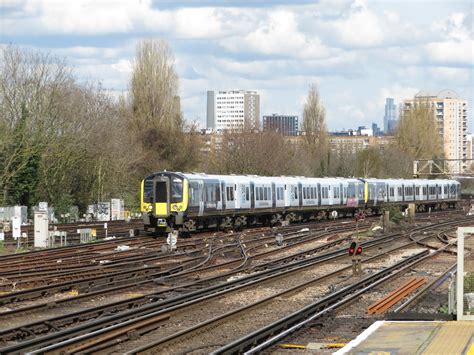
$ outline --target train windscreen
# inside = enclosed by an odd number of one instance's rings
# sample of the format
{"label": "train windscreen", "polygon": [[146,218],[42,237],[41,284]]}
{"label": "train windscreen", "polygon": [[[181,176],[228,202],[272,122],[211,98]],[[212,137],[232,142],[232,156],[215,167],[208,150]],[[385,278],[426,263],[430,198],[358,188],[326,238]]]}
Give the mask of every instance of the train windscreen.
{"label": "train windscreen", "polygon": [[144,186],[143,201],[146,203],[152,203],[153,191],[153,179],[151,178],[144,180]]}
{"label": "train windscreen", "polygon": [[177,178],[173,178],[172,181],[172,196],[171,202],[173,203],[182,202],[183,198],[183,182],[181,179]]}

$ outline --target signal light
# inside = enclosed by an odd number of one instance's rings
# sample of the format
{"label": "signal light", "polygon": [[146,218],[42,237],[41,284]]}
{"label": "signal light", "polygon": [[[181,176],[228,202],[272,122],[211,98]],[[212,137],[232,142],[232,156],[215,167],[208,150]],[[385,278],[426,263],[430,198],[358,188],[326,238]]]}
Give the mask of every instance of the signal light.
{"label": "signal light", "polygon": [[357,247],[357,243],[356,242],[352,242],[348,251],[349,252],[349,256],[353,256],[355,252]]}
{"label": "signal light", "polygon": [[357,255],[361,254],[363,249],[362,248],[361,246],[358,246],[356,251],[356,255]]}

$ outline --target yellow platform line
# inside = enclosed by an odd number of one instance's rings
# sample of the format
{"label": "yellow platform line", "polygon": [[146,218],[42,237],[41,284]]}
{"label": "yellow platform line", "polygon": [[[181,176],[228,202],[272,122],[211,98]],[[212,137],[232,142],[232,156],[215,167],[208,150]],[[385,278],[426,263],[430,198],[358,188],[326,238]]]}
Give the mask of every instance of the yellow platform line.
{"label": "yellow platform line", "polygon": [[[438,354],[442,355],[449,354],[463,354],[463,353],[474,335],[474,322],[466,321],[450,321],[444,323],[424,351],[423,354],[430,355]],[[474,350],[471,345],[468,353],[472,351],[472,355],[474,355]]]}

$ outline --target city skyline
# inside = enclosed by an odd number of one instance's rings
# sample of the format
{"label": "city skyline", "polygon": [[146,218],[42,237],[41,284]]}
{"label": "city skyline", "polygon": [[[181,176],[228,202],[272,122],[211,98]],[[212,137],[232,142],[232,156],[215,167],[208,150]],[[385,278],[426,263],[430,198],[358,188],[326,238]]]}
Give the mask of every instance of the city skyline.
{"label": "city skyline", "polygon": [[[444,89],[452,89],[467,100],[470,108],[473,102],[473,35],[472,26],[473,10],[471,1],[438,1],[426,6],[427,2],[337,0],[333,1],[296,1],[288,5],[281,1],[222,2],[214,1],[119,1],[110,6],[110,1],[94,2],[83,0],[66,6],[59,1],[18,2],[8,1],[0,5],[2,13],[0,41],[3,45],[11,43],[27,48],[49,51],[54,55],[65,57],[80,80],[101,83],[116,96],[126,90],[136,43],[145,38],[162,38],[169,43],[175,54],[177,72],[180,78],[180,92],[183,113],[188,121],[198,120],[202,128],[206,126],[206,90],[246,89],[259,92],[261,99],[261,115],[274,113],[301,115],[309,84],[317,83],[326,110],[329,130],[349,128],[355,124],[369,126],[374,122],[383,127],[385,97],[392,97],[398,103],[422,90],[436,93]],[[469,130],[473,132],[473,122],[469,119]],[[359,36],[352,30],[356,26]]]}

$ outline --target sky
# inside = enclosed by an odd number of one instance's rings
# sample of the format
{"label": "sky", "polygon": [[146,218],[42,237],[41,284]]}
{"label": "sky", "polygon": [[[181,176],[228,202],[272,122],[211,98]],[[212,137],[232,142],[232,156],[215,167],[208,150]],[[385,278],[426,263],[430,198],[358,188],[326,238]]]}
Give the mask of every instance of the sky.
{"label": "sky", "polygon": [[100,82],[114,97],[127,92],[137,43],[144,39],[157,38],[166,40],[174,52],[176,70],[180,80],[181,105],[185,118],[206,127],[206,90],[254,90],[260,93],[261,115],[276,113],[301,115],[310,84],[316,84],[327,113],[327,125],[330,130],[342,130],[375,123],[382,127],[385,97],[393,97],[398,103],[422,90],[435,94],[449,88],[468,101],[469,130],[473,132],[474,76],[474,0],[396,0],[322,0],[318,1],[296,0],[220,0],[70,0],[1,0],[0,5],[0,45],[13,44],[29,49],[46,51],[67,61],[81,82]]}

